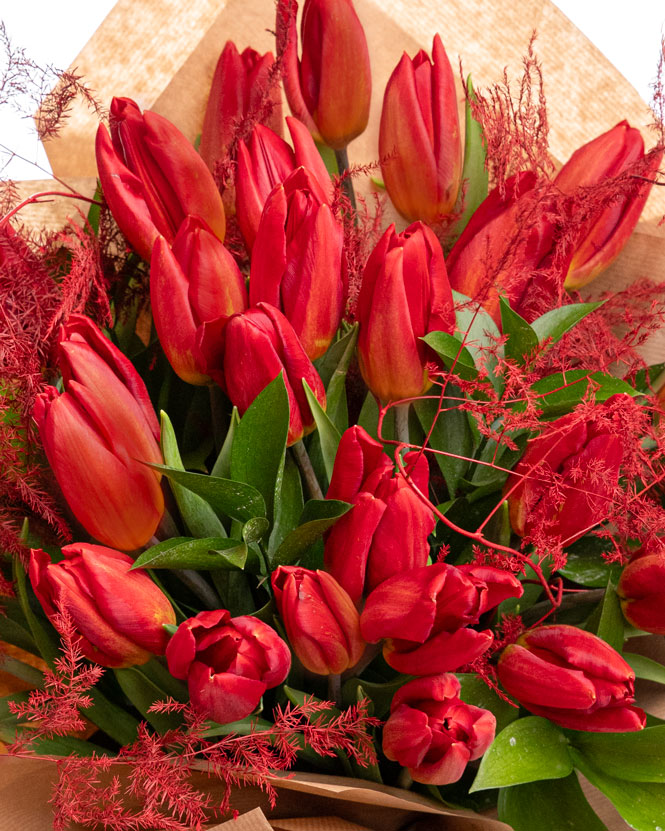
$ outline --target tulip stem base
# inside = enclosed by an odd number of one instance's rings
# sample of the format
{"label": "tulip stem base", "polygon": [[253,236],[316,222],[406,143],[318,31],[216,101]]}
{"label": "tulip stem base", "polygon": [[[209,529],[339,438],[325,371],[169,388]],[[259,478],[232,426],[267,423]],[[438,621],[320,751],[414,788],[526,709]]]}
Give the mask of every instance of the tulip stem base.
{"label": "tulip stem base", "polygon": [[413,784],[413,779],[409,772],[409,769],[403,768],[400,773],[398,777],[396,785],[400,788],[407,790],[409,790]]}
{"label": "tulip stem base", "polygon": [[222,607],[221,601],[216,593],[203,577],[197,571],[190,569],[183,569],[181,570],[175,570],[174,573],[186,587],[195,594],[206,608],[214,610]]}
{"label": "tulip stem base", "polygon": [[324,499],[322,491],[313,468],[309,456],[301,439],[292,446],[292,450],[297,464],[303,477],[310,498],[320,500]]}
{"label": "tulip stem base", "polygon": [[332,674],[327,676],[328,684],[328,699],[338,707],[341,707],[342,703],[341,690],[341,674]]}
{"label": "tulip stem base", "polygon": [[349,173],[349,161],[346,147],[341,149],[335,149],[334,152],[339,174],[341,178],[341,183],[343,191],[349,201],[354,213],[356,212],[356,199],[352,179]]}
{"label": "tulip stem base", "polygon": [[395,405],[395,431],[397,440],[401,443],[409,445],[409,426],[408,426],[410,402]]}

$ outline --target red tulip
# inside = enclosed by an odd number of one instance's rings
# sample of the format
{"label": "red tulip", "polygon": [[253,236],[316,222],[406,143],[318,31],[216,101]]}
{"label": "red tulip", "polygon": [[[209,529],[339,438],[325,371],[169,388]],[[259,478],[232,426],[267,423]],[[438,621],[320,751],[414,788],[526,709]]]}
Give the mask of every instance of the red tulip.
{"label": "red tulip", "polygon": [[455,322],[452,295],[440,244],[431,230],[418,221],[398,235],[393,224],[389,227],[370,256],[365,267],[358,303],[357,318],[359,322],[358,355],[362,375],[371,391],[384,402],[419,396],[432,386],[428,365],[436,356],[420,339],[431,331],[454,332]]}
{"label": "red tulip", "polygon": [[305,668],[319,675],[340,674],[358,663],[366,647],[360,633],[359,614],[348,594],[333,577],[325,572],[290,566],[280,566],[272,575],[272,584],[278,609],[283,621],[291,646]]}
{"label": "red tulip", "polygon": [[[577,289],[589,283],[615,260],[630,237],[648,198],[652,185],[647,179],[654,178],[661,162],[663,151],[652,154],[649,164],[632,182],[619,184],[614,200],[604,195],[602,202],[586,221],[577,223],[572,257],[565,282],[566,289]],[[632,127],[624,120],[611,129],[576,150],[554,179],[555,185],[565,194],[573,196],[578,188],[587,188],[621,176],[644,157],[644,144],[640,131]]]}
{"label": "red tulip", "polygon": [[502,652],[497,668],[499,680],[503,687],[532,713],[544,717],[565,728],[596,732],[622,732],[640,730],[645,726],[645,714],[640,708],[633,707],[635,674],[623,658],[608,644],[590,632],[568,625],[540,626],[523,634]]}
{"label": "red tulip", "polygon": [[[308,405],[302,381],[306,380],[321,405],[325,408],[325,392],[322,381],[306,354],[291,325],[280,311],[266,303],[260,303],[244,312],[231,317],[224,328],[223,359],[223,373],[208,366],[208,371],[214,379],[223,384],[231,400],[243,414],[259,393],[282,372],[289,398],[290,418],[288,445],[292,444],[314,429],[314,418]],[[203,350],[208,349],[204,339]]]}
{"label": "red tulip", "polygon": [[629,562],[625,567],[620,578],[617,589],[624,615],[631,624],[639,629],[656,634],[665,634],[665,546],[659,541],[656,545],[646,546],[633,554]]}
{"label": "red tulip", "polygon": [[193,146],[173,124],[161,115],[148,111],[142,114],[135,102],[126,98],[114,98],[111,104],[111,137],[103,124],[99,127],[96,140],[97,165],[104,196],[113,215],[121,230],[142,258],[149,261],[156,236],[161,235],[171,244],[183,220],[189,214],[201,217],[220,240],[225,238],[225,215],[221,197],[210,172]]}
{"label": "red tulip", "polygon": [[332,181],[308,129],[295,118],[287,117],[286,121],[293,144],[294,150],[273,131],[259,124],[254,128],[247,144],[240,142],[238,149],[238,167],[236,177],[236,206],[238,222],[248,250],[252,251],[265,203],[275,186],[284,182],[297,167],[305,166],[320,187],[316,195],[324,201],[330,203],[333,195]]}
{"label": "red tulip", "polygon": [[250,303],[266,302],[280,309],[292,325],[310,360],[314,360],[326,352],[341,322],[344,298],[341,270],[343,230],[334,217],[317,181],[306,169],[300,167],[282,183],[276,186],[266,201],[253,249],[250,282]]}
{"label": "red tulip", "polygon": [[[429,553],[428,536],[433,531],[435,523],[432,511],[422,502],[402,476],[393,475],[393,465],[380,443],[375,441],[358,425],[346,430],[339,444],[327,498],[351,502],[354,507],[338,520],[328,533],[325,541],[324,558],[326,568],[344,588],[355,602],[392,575],[426,564]],[[405,455],[406,468],[417,459],[410,473],[416,486],[424,493],[428,491],[429,473],[427,458],[414,452]]]}
{"label": "red tulip", "polygon": [[332,148],[341,149],[365,130],[368,122],[371,91],[371,76],[367,44],[364,31],[350,0],[305,0],[301,24],[302,57],[298,61],[296,16],[298,7],[296,0],[279,0],[277,11],[277,30],[278,44],[284,47],[284,88],[292,113],[307,126],[315,139],[322,140]]}
{"label": "red tulip", "polygon": [[257,117],[261,123],[281,134],[282,117],[281,92],[277,78],[271,79],[275,57],[269,52],[263,55],[248,46],[241,54],[232,41],[227,41],[217,62],[207,103],[201,135],[199,151],[210,171],[214,173],[215,163],[225,158],[230,144],[236,137],[240,123],[249,116]]}
{"label": "red tulip", "polygon": [[399,688],[392,701],[390,714],[383,729],[383,749],[387,758],[407,768],[414,781],[432,785],[444,785],[459,781],[468,763],[482,756],[495,738],[496,719],[491,712],[465,703],[459,699],[460,683],[452,673],[414,679]]}
{"label": "red tulip", "polygon": [[194,708],[216,722],[222,724],[245,718],[257,707],[265,691],[282,683],[288,675],[291,657],[288,647],[272,628],[255,617],[243,616],[232,618],[228,610],[203,611],[180,625],[168,644],[166,654],[169,670],[174,677],[187,680],[191,703]]}
{"label": "red tulip", "polygon": [[382,652],[388,664],[399,672],[420,676],[452,671],[474,660],[485,652],[492,643],[493,637],[491,630],[478,631],[468,627],[477,623],[481,615],[509,597],[520,597],[523,591],[520,581],[509,573],[490,567],[482,567],[482,578],[474,576],[473,567],[463,570],[443,562],[398,573],[383,582],[369,595],[361,617],[361,632],[366,641],[373,643],[386,638]]}
{"label": "red tulip", "polygon": [[78,637],[76,643],[85,657],[94,662],[109,667],[122,667],[144,664],[154,655],[164,655],[168,637],[162,625],[175,623],[175,613],[168,599],[145,572],[131,570],[133,562],[130,557],[115,550],[97,545],[78,543],[62,547],[63,560],[52,562],[49,554],[40,549],[31,549],[29,576],[34,591],[44,611],[56,628],[60,625],[58,616],[64,612],[71,618]]}
{"label": "red tulip", "polygon": [[453,212],[461,182],[463,159],[456,91],[452,69],[438,33],[433,40],[432,61],[423,49],[411,60],[405,53],[388,81],[384,97],[379,136],[379,153],[384,182],[391,200],[399,212],[410,221],[419,220],[432,223]]}
{"label": "red tulip", "polygon": [[[541,434],[528,444],[526,451],[514,468],[505,486],[511,524],[516,534],[528,537],[538,534],[560,539],[565,546],[572,543],[608,516],[612,505],[612,498],[618,483],[623,453],[623,442],[601,421],[582,420],[577,414],[569,414],[546,424]],[[606,411],[610,405],[607,401],[599,412]]]}
{"label": "red tulip", "polygon": [[451,251],[446,262],[451,287],[480,303],[500,327],[499,292],[508,298],[512,309],[531,322],[543,312],[557,304],[562,291],[568,260],[555,248],[555,227],[548,215],[552,209],[537,186],[536,176],[531,172],[522,172],[506,180],[504,196],[496,187],[477,209]]}
{"label": "red tulip", "polygon": [[196,346],[198,328],[203,322],[226,318],[247,308],[247,293],[242,275],[231,254],[200,219],[189,216],[179,229],[171,248],[162,236],[155,243],[151,260],[150,294],[153,317],[160,343],[175,372],[185,381],[192,384],[206,384],[210,379],[204,370],[205,363]]}
{"label": "red tulip", "polygon": [[48,460],[66,500],[75,516],[90,534],[104,544],[123,550],[134,550],[144,545],[155,532],[164,511],[163,495],[159,483],[160,475],[141,462],[163,463],[158,441],[159,428],[143,382],[128,360],[84,317],[76,315],[61,329],[58,354],[65,390],[61,395],[52,386],[38,397],[33,413]]}

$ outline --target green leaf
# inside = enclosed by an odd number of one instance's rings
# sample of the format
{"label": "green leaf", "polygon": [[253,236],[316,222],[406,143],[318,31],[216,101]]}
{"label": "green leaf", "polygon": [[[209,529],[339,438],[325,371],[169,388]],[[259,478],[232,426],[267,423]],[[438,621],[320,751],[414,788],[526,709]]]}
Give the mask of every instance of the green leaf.
{"label": "green leaf", "polygon": [[167,697],[164,691],[151,680],[144,671],[142,667],[127,667],[129,668],[114,669],[113,672],[122,690],[134,706],[151,725],[160,733],[164,733],[171,729],[176,729],[182,722],[182,715],[177,713],[159,713],[151,712],[150,708],[155,702],[163,700]]}
{"label": "green leaf", "polygon": [[647,657],[637,654],[624,652],[622,656],[632,668],[637,678],[651,681],[665,685],[665,666]]}
{"label": "green leaf", "polygon": [[446,367],[462,378],[469,380],[476,378],[478,373],[472,354],[462,343],[459,339],[443,331],[433,331],[421,338],[429,346],[441,357]]}
{"label": "green leaf", "polygon": [[387,717],[394,694],[409,680],[411,676],[400,675],[392,681],[384,683],[374,683],[355,677],[348,679],[344,684],[342,690],[342,700],[345,706],[353,706],[363,697],[370,699],[374,708],[374,716],[383,719]]}
{"label": "green leaf", "polygon": [[42,686],[43,680],[43,673],[38,669],[24,662],[6,655],[0,654],[0,671],[8,674],[27,683],[36,688]]}
{"label": "green leaf", "polygon": [[212,476],[223,478],[230,478],[231,462],[231,452],[236,429],[240,421],[237,407],[235,405],[232,411],[229,425],[226,436],[220,451],[211,471]]}
{"label": "green leaf", "polygon": [[640,731],[620,733],[589,733],[576,731],[570,734],[571,745],[584,756],[585,760],[597,770],[610,776],[629,781],[665,783],[665,725],[646,728]]}
{"label": "green leaf", "polygon": [[346,389],[345,384],[347,372],[354,354],[358,333],[358,327],[356,323],[344,336],[331,345],[323,357],[316,361],[315,365],[326,389],[326,398],[327,402],[326,411],[329,417],[339,431],[343,432],[348,426],[348,416],[346,402]]}
{"label": "green leaf", "polygon": [[[564,373],[555,373],[533,384],[530,389],[538,396],[537,404],[543,411],[543,417],[549,419],[568,413],[585,397],[590,386],[593,391],[594,399],[598,404],[619,393],[626,393],[636,397],[639,393],[623,380],[602,372],[589,373],[585,370],[571,370]],[[521,402],[515,406],[518,411],[524,409],[525,404]]]}
{"label": "green leaf", "polygon": [[143,568],[151,568],[213,570],[217,569],[232,570],[244,568],[248,551],[246,542],[219,537],[199,539],[195,538],[175,537],[164,541],[144,551],[133,564],[132,569]]}
{"label": "green leaf", "polygon": [[203,737],[208,738],[233,734],[246,736],[259,732],[270,733],[274,728],[274,724],[268,720],[262,719],[256,716],[248,716],[241,720],[227,723],[222,725],[217,724],[204,732]]}
{"label": "green leaf", "polygon": [[508,337],[504,347],[505,357],[521,365],[538,346],[538,336],[532,327],[516,312],[511,308],[509,302],[503,297],[499,297],[503,333]]}
{"label": "green leaf", "polygon": [[665,371],[665,363],[659,363],[650,366],[643,370],[639,370],[636,374],[634,384],[636,389],[642,392],[646,393],[651,391],[653,385]]}
{"label": "green leaf", "polygon": [[241,534],[243,541],[248,544],[258,542],[264,537],[270,526],[270,524],[265,517],[256,517],[247,521],[243,526]]}
{"label": "green leaf", "polygon": [[275,568],[280,565],[287,565],[291,564],[301,557],[339,518],[349,511],[352,506],[348,503],[338,500],[310,500],[305,505],[299,526],[288,535],[274,554],[271,565]]}
{"label": "green leaf", "polygon": [[558,779],[569,775],[573,768],[566,737],[559,728],[546,719],[534,716],[530,716],[512,722],[498,735],[482,759],[478,773],[470,792],[491,788],[510,786],[545,779]]}
{"label": "green leaf", "polygon": [[[283,470],[290,415],[288,397],[282,373],[265,387],[252,403],[243,416],[236,430],[231,453],[231,476],[233,480],[243,482],[256,488],[263,497],[267,510],[252,516],[267,516],[269,520],[273,519],[275,497],[279,495],[279,486]],[[244,520],[252,517],[239,517]]]}
{"label": "green leaf", "polygon": [[589,764],[583,755],[571,747],[571,752],[575,765],[588,780],[608,797],[617,810],[630,826],[638,831],[663,831],[665,824],[665,786],[660,783],[627,781],[624,777],[620,779],[608,775]]}
{"label": "green leaf", "polygon": [[[358,419],[358,424],[364,429],[374,438],[378,438],[378,434],[379,406],[373,394],[370,391],[365,398]],[[391,407],[387,412],[382,423],[382,441],[391,441],[395,439],[395,408]]]}
{"label": "green leaf", "polygon": [[575,773],[571,773],[567,777],[551,780],[523,784],[501,789],[498,804],[499,819],[506,823],[515,831],[595,831],[606,831],[606,827],[594,812],[585,797]]}
{"label": "green leaf", "polygon": [[274,523],[268,544],[268,556],[271,557],[285,538],[298,524],[304,505],[302,482],[298,468],[290,453],[285,456],[285,462],[279,497],[276,502]]}
{"label": "green leaf", "polygon": [[590,535],[586,535],[567,550],[567,558],[566,565],[557,571],[568,579],[583,586],[591,588],[601,588],[607,585],[612,567],[602,556],[602,552],[607,550],[607,541]]}
{"label": "green leaf", "polygon": [[139,722],[130,713],[107,698],[96,688],[92,688],[87,694],[91,696],[93,702],[92,706],[83,711],[85,716],[110,737],[122,746],[130,744],[136,739]]}
{"label": "green leaf", "polygon": [[49,624],[43,623],[31,609],[29,597],[29,591],[25,572],[19,558],[13,558],[13,574],[20,605],[40,654],[49,666],[53,666],[54,661],[60,657],[59,638]]}
{"label": "green leaf", "polygon": [[[170,484],[183,521],[192,536],[207,537],[223,537],[227,536],[225,529],[212,507],[205,499],[175,481],[171,480]],[[161,447],[165,464],[173,469],[184,471],[183,465],[174,430],[171,422],[166,412],[162,411],[160,415],[161,423]]]}
{"label": "green leaf", "polygon": [[328,416],[326,412],[321,406],[304,378],[303,377],[302,381],[307,400],[312,412],[318,431],[320,442],[323,461],[326,474],[329,480],[331,480],[335,457],[341,436],[340,432]]}
{"label": "green leaf", "polygon": [[614,648],[617,652],[621,653],[624,641],[624,618],[621,609],[619,599],[616,592],[616,587],[611,578],[609,579],[601,607],[600,618],[596,630],[596,634]]}
{"label": "green leaf", "polygon": [[502,699],[475,674],[456,674],[461,686],[460,697],[466,703],[489,710],[495,715],[497,723],[496,730],[498,734],[513,721],[517,720],[519,713],[518,709]]}
{"label": "green leaf", "polygon": [[442,412],[438,414],[438,401],[431,399],[422,399],[414,402],[414,409],[425,433],[429,432],[436,416],[436,421],[431,432],[430,445],[433,449],[453,454],[435,453],[435,458],[443,476],[450,496],[454,496],[461,480],[467,472],[470,464],[468,460],[473,455],[475,444],[467,413],[454,406],[454,402],[446,398],[441,402]]}
{"label": "green leaf", "polygon": [[150,466],[163,472],[171,481],[175,481],[201,497],[219,514],[244,522],[256,516],[266,516],[266,504],[260,492],[249,484],[239,481],[224,479],[203,474],[182,471],[163,465],[152,464]]}
{"label": "green leaf", "polygon": [[557,342],[578,323],[588,315],[603,305],[606,301],[583,303],[572,304],[553,309],[538,318],[531,323],[531,328],[536,334],[540,344],[551,338],[552,345]]}
{"label": "green leaf", "polygon": [[14,620],[7,616],[0,614],[0,640],[4,641],[34,654],[39,650],[30,632]]}
{"label": "green leaf", "polygon": [[492,317],[478,304],[465,295],[453,290],[453,298],[456,305],[456,318],[457,328],[463,336],[462,341],[471,354],[475,364],[478,369],[484,366],[495,389],[500,395],[503,390],[504,382],[502,376],[497,376],[495,371],[497,362],[495,355],[502,352],[502,348],[497,348],[497,343],[502,337]]}

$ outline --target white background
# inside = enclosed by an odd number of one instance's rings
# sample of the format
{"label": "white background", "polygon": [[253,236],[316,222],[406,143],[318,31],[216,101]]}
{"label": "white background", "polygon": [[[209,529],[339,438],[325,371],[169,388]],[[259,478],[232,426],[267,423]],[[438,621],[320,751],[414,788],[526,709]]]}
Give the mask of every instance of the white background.
{"label": "white background", "polygon": [[[654,79],[660,51],[660,44],[665,25],[665,0],[553,0],[556,4],[608,58],[632,84],[647,102],[651,99],[650,85]],[[67,68],[114,5],[114,0],[0,0],[0,17],[14,46],[24,48],[28,56],[41,66],[49,64],[62,69]],[[22,117],[7,106],[0,107],[0,177],[18,179],[43,178],[49,175],[50,169],[44,153],[34,134],[29,105]],[[2,152],[3,146],[23,156],[27,161],[16,158],[7,163],[8,155]],[[40,164],[41,170],[30,163]],[[4,62],[4,55],[0,55],[0,62]]]}

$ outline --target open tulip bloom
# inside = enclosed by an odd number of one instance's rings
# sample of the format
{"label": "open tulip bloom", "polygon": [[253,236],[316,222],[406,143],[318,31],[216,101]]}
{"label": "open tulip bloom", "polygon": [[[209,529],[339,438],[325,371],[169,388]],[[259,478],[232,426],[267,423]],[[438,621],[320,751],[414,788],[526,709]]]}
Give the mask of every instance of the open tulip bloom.
{"label": "open tulip bloom", "polygon": [[[600,829],[577,783],[576,770],[608,797],[636,831],[665,827],[665,724],[645,720],[641,677],[663,684],[665,668],[625,641],[636,634],[665,633],[665,391],[662,363],[647,367],[638,349],[665,321],[661,276],[662,252],[646,250],[638,268],[622,254],[659,174],[663,150],[625,120],[586,138],[556,173],[543,145],[544,104],[527,76],[519,106],[500,84],[483,90],[460,84],[439,34],[428,51],[402,55],[377,102],[370,167],[353,142],[368,126],[372,80],[362,9],[343,0],[278,0],[273,53],[228,41],[218,61],[200,124],[181,122],[181,112],[143,110],[120,89],[95,139],[100,191],[86,226],[32,238],[19,224],[21,205],[0,220],[0,547],[0,639],[44,659],[45,675],[12,656],[0,668],[38,687],[3,700],[0,738],[47,755],[80,754],[86,759],[61,762],[57,827],[101,819],[111,828],[203,827],[210,819],[186,770],[195,762],[228,782],[250,781],[269,789],[268,774],[296,765],[406,787],[468,809],[497,803],[500,820],[515,831]],[[101,783],[119,760],[130,768],[132,809]],[[377,199],[353,194],[373,185],[385,183]],[[591,281],[612,263],[602,286]]]}

